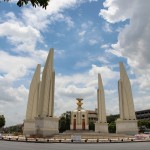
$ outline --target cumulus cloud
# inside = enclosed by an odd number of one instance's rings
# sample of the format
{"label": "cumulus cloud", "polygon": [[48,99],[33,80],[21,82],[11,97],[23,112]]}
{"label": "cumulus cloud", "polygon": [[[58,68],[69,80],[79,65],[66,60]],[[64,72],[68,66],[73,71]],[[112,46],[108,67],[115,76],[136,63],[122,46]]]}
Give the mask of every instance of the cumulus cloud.
{"label": "cumulus cloud", "polygon": [[33,51],[35,49],[37,41],[41,41],[42,39],[42,38],[39,31],[30,26],[24,26],[18,22],[5,21],[5,22],[0,24],[0,36],[2,37],[6,37],[9,42],[13,45],[15,46],[15,52],[16,50],[21,51],[25,51],[23,52],[29,51]]}
{"label": "cumulus cloud", "polygon": [[108,44],[104,44],[100,46],[102,47],[100,48],[107,49],[111,46]]}
{"label": "cumulus cloud", "polygon": [[79,37],[81,37],[81,38],[85,35],[86,31],[84,30],[78,33]]}
{"label": "cumulus cloud", "polygon": [[[1,61],[0,66],[0,106],[1,108],[0,113],[5,114],[6,120],[7,125],[21,123],[24,118],[26,105],[27,101],[28,89],[24,85],[20,85],[20,81],[19,83],[18,80],[26,79],[26,84],[30,78],[26,78],[29,74],[32,74],[35,67],[38,63],[44,64],[43,63],[47,56],[48,52],[44,50],[38,48],[38,44],[42,44],[46,46],[43,40],[42,32],[46,31],[49,24],[53,23],[57,21],[66,22],[68,29],[74,27],[74,23],[71,17],[63,15],[62,13],[65,9],[73,7],[77,4],[83,3],[83,1],[69,0],[57,1],[59,0],[52,0],[51,3],[46,10],[39,8],[27,7],[23,8],[17,15],[12,12],[7,11],[2,16],[0,20],[0,37],[7,39],[7,43],[11,46],[6,49],[1,49],[0,52]],[[61,55],[56,52],[56,57]],[[14,103],[16,108],[14,111]],[[8,110],[10,111],[5,111]]]}
{"label": "cumulus cloud", "polygon": [[7,77],[0,76],[0,109],[0,114],[4,114],[6,119],[6,126],[21,123],[23,123],[23,121],[25,114],[25,109],[27,109],[23,106],[26,106],[27,101],[28,97],[28,89],[23,85],[21,85],[17,87],[13,87],[13,82],[9,80],[7,80]]}
{"label": "cumulus cloud", "polygon": [[112,29],[109,23],[105,23],[103,27],[103,30],[106,32],[112,32]]}
{"label": "cumulus cloud", "polygon": [[[92,66],[88,72],[81,73],[70,75],[64,75],[58,74],[56,77],[56,88],[57,86],[55,93],[55,101],[57,113],[60,114],[60,113],[68,110],[72,110],[76,108],[75,99],[79,97],[83,98],[84,100],[84,107],[87,109],[95,109],[96,106],[97,108],[97,91],[98,77],[98,73],[101,73],[103,82],[106,92],[106,99],[108,114],[112,113],[109,109],[110,103],[115,102],[117,105],[117,96],[113,94],[117,91],[117,78],[119,78],[119,73],[111,68],[104,66],[100,67],[95,65],[92,65]],[[112,88],[108,85],[112,82],[114,82],[113,89],[116,89],[116,90],[109,90],[109,88]],[[114,113],[118,113],[118,107],[116,107]],[[116,81],[114,81],[114,78],[116,78]],[[66,105],[67,102],[67,107]],[[110,75],[111,73],[111,77]],[[113,96],[113,100],[112,98]],[[64,102],[63,100],[64,98]],[[111,98],[111,102],[110,100]]]}
{"label": "cumulus cloud", "polygon": [[26,25],[30,25],[35,28],[39,30],[43,30],[47,29],[48,25],[54,22],[58,21],[62,21],[66,22],[66,23],[70,28],[74,26],[74,24],[71,18],[62,14],[63,11],[68,8],[72,8],[76,6],[76,4],[78,4],[82,3],[82,1],[72,0],[65,0],[61,1],[57,0],[51,0],[50,4],[48,5],[46,10],[39,7],[35,8],[27,8],[22,10],[22,16]]}
{"label": "cumulus cloud", "polygon": [[112,46],[114,50],[109,51],[118,56],[121,54],[123,57],[127,58],[127,61],[131,68],[138,78],[140,87],[145,89],[150,87],[150,77],[149,79],[150,71],[150,54],[149,50],[150,44],[150,15],[149,17],[150,1],[146,0],[143,2],[139,0],[131,0],[133,1],[125,0],[105,0],[104,5],[105,9],[100,10],[100,15],[106,20],[110,23],[114,23],[122,21],[129,20],[129,22],[123,29],[119,31],[118,40],[116,44],[115,42]]}
{"label": "cumulus cloud", "polygon": [[97,44],[101,42],[102,39],[101,38],[98,32],[96,32],[100,30],[94,25],[95,24],[91,21],[87,21],[87,22],[82,23],[79,28],[77,33],[78,35],[79,42],[83,43],[87,43],[92,46]]}
{"label": "cumulus cloud", "polygon": [[94,45],[98,43],[99,42],[95,39],[89,39],[89,43],[90,45]]}

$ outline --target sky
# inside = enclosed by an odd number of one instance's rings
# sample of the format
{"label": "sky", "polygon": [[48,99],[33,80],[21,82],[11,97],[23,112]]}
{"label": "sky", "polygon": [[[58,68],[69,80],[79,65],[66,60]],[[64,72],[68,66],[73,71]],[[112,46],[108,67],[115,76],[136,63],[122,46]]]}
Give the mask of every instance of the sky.
{"label": "sky", "polygon": [[105,93],[105,99],[107,115],[119,113],[118,82],[120,77],[119,68],[119,62],[123,62],[131,83],[135,108],[136,111],[146,109],[150,109],[150,52],[150,17],[149,13],[150,7],[150,1],[148,0],[88,0],[51,0],[46,10],[38,7],[34,8],[30,5],[19,8],[16,4],[16,0],[8,2],[0,2],[0,114],[4,115],[6,119],[6,126],[8,126],[22,123],[25,118],[29,89],[30,83],[37,64],[41,64],[43,68],[50,48],[54,48],[54,66],[56,74],[55,87],[55,106],[54,115],[59,116],[66,111],[70,111],[76,109],[76,98],[79,97],[83,98],[83,108],[89,110],[94,110],[97,106],[97,96],[98,72],[102,77]]}

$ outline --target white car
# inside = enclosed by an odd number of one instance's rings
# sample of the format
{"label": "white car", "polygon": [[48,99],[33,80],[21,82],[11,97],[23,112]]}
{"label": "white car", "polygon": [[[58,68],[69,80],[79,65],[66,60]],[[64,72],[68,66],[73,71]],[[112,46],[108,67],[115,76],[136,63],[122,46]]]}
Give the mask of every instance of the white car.
{"label": "white car", "polygon": [[2,134],[0,132],[0,139],[2,139]]}

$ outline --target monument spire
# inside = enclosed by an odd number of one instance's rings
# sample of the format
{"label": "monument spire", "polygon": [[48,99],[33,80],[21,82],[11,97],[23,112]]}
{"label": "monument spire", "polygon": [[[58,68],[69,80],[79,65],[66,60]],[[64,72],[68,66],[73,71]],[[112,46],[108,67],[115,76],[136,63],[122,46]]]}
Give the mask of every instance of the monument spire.
{"label": "monument spire", "polygon": [[95,132],[109,133],[108,132],[108,125],[106,119],[106,114],[105,99],[104,90],[102,81],[101,76],[102,75],[98,74],[98,85],[97,96],[98,112],[98,121],[99,122],[95,123]]}
{"label": "monument spire", "polygon": [[107,122],[106,119],[106,114],[105,99],[104,90],[102,81],[101,76],[102,75],[98,74],[98,87],[97,94],[98,108],[98,122],[106,123]]}
{"label": "monument spire", "polygon": [[34,74],[30,85],[29,94],[27,107],[26,116],[26,120],[33,120],[35,116],[36,118],[37,116],[37,105],[39,97],[39,91],[40,75],[40,70],[41,66],[42,65],[38,64]]}
{"label": "monument spire", "polygon": [[29,97],[27,111],[26,119],[24,122],[24,128],[23,133],[26,135],[38,135],[43,136],[43,137],[52,135],[59,132],[58,129],[58,118],[54,117],[54,94],[55,78],[55,74],[53,66],[54,49],[50,49],[45,65],[43,70],[42,77],[42,81],[40,81],[40,65],[38,65],[32,80],[30,87]]}
{"label": "monument spire", "polygon": [[128,119],[136,119],[134,106],[133,101],[133,99],[131,87],[129,79],[125,69],[123,63],[120,62],[119,64],[120,66],[120,79],[118,83],[119,97],[120,114],[120,118],[123,120]]}
{"label": "monument spire", "polygon": [[137,121],[136,119],[134,106],[132,92],[131,88],[130,81],[127,74],[125,69],[123,63],[120,62],[119,64],[120,68],[120,80],[118,82],[118,87],[119,99],[119,103],[120,117],[116,122],[116,133],[121,133],[136,134],[138,132]]}
{"label": "monument spire", "polygon": [[41,89],[40,98],[40,102],[39,115],[44,117],[45,116],[51,116],[51,117],[53,116],[54,98],[54,91],[55,77],[55,73],[53,67],[53,61],[54,49],[50,49],[45,65],[42,76]]}

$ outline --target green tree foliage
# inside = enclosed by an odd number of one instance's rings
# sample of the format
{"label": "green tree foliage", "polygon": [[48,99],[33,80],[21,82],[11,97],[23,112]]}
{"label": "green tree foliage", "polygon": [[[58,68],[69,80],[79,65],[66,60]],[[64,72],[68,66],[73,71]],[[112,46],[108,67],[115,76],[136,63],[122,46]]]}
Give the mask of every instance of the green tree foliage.
{"label": "green tree foliage", "polygon": [[143,132],[142,133],[150,130],[150,120],[139,120],[138,122],[139,132]]}
{"label": "green tree foliage", "polygon": [[115,122],[119,117],[119,115],[109,115],[111,116],[107,116],[107,123]]}
{"label": "green tree foliage", "polygon": [[149,129],[150,129],[150,120],[139,120],[138,123],[138,127],[140,127],[144,126]]}
{"label": "green tree foliage", "polygon": [[4,132],[7,133],[22,133],[23,131],[22,130],[23,124],[18,124],[20,125],[16,125],[4,128]]}
{"label": "green tree foliage", "polygon": [[109,115],[111,116],[107,116],[108,129],[110,133],[115,133],[116,131],[116,125],[115,121],[119,118],[119,115]]}
{"label": "green tree foliage", "polygon": [[0,128],[2,128],[5,124],[5,119],[4,115],[0,115]]}
{"label": "green tree foliage", "polygon": [[62,114],[59,120],[59,132],[63,132],[67,130],[70,130],[70,123],[71,117],[71,113],[72,112],[68,111],[67,112]]}
{"label": "green tree foliage", "polygon": [[116,123],[114,121],[110,123],[109,122],[108,127],[109,133],[115,133],[116,131]]}
{"label": "green tree foliage", "polygon": [[[21,7],[28,4],[29,3],[31,3],[33,7],[39,6],[46,9],[46,7],[47,7],[50,0],[18,0],[17,4],[20,8]],[[5,0],[3,1],[7,1],[7,2],[11,0]]]}
{"label": "green tree foliage", "polygon": [[94,122],[90,121],[92,122],[89,122],[89,130],[91,130],[95,131],[95,126]]}

